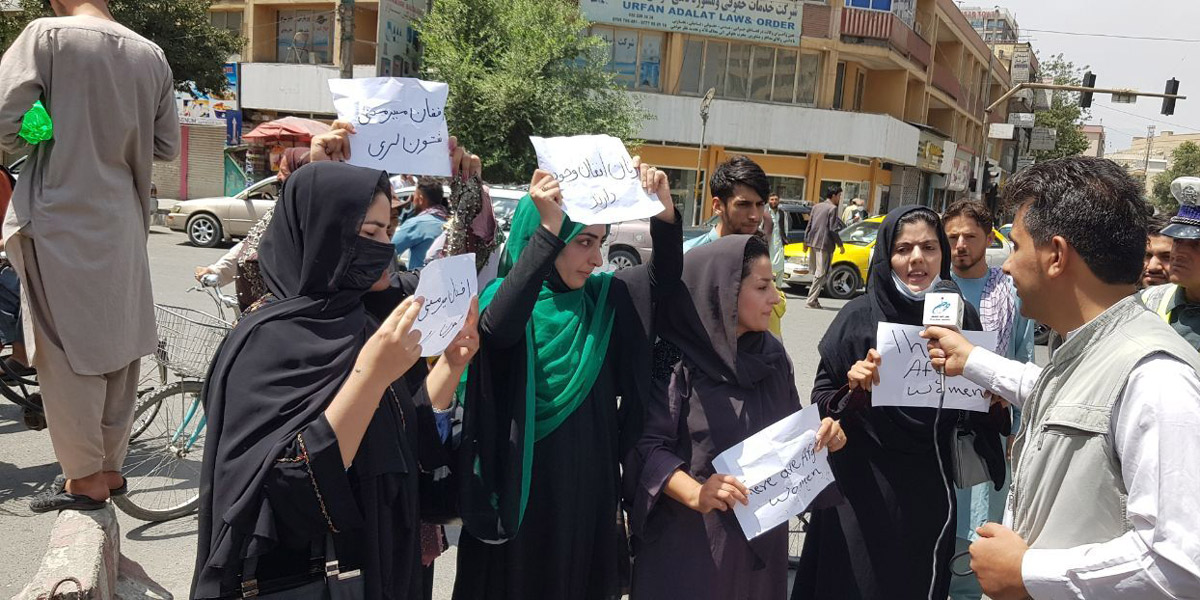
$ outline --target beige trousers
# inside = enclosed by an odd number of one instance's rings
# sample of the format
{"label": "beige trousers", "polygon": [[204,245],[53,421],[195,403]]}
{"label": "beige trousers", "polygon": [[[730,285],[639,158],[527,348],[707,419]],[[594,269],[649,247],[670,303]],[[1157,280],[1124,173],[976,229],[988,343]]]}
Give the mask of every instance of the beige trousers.
{"label": "beige trousers", "polygon": [[17,233],[6,244],[9,257],[21,278],[23,307],[27,339],[34,339],[33,364],[36,368],[50,435],[56,456],[67,479],[78,479],[104,471],[120,471],[126,455],[135,406],[140,360],[121,369],[102,375],[80,375],[73,370],[64,351],[47,303],[38,265],[34,240]]}
{"label": "beige trousers", "polygon": [[827,251],[813,248],[815,249],[810,249],[809,258],[809,268],[813,275],[813,282],[810,287],[807,302],[810,305],[818,302],[820,295],[826,284],[828,279],[833,254],[832,250]]}

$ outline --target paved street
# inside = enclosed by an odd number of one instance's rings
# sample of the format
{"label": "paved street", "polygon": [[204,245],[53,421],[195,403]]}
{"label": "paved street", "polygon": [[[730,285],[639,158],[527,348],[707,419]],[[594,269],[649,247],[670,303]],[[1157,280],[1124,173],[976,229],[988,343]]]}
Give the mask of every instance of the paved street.
{"label": "paved street", "polygon": [[[35,515],[26,508],[29,497],[44,489],[58,472],[47,432],[28,432],[21,421],[21,410],[14,405],[0,400],[0,528],[4,533],[4,552],[0,554],[0,597],[6,598],[18,593],[36,571],[55,515]],[[146,524],[118,512],[122,531],[121,543],[124,554],[142,565],[153,578],[180,598],[186,597],[194,563],[196,520],[194,516],[158,524]],[[148,243],[157,302],[206,310],[213,308],[205,295],[185,292],[193,283],[191,273],[196,265],[207,264],[220,256],[226,249],[200,249],[188,245],[183,234],[155,228]],[[825,311],[805,310],[802,298],[789,298],[790,309],[784,320],[784,337],[793,359],[801,396],[806,398],[817,367],[816,344],[843,302],[825,300]],[[453,585],[454,549],[438,561],[435,598],[448,599]]]}

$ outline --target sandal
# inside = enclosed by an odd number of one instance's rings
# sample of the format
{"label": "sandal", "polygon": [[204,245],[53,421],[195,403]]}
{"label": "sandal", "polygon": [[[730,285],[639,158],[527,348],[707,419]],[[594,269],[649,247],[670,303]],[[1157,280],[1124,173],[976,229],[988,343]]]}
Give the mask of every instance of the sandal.
{"label": "sandal", "polygon": [[16,378],[25,379],[31,379],[37,375],[37,370],[32,367],[26,366],[16,361],[10,357],[5,359],[3,369],[0,369],[0,380],[13,386],[18,383]]}
{"label": "sandal", "polygon": [[63,491],[58,493],[41,495],[31,500],[29,506],[30,510],[36,513],[43,513],[52,511],[73,510],[88,511],[101,509],[105,507],[107,502],[102,500],[96,500],[86,495],[74,494]]}
{"label": "sandal", "polygon": [[[46,494],[51,495],[59,494],[64,492],[67,479],[64,474],[60,474],[55,477],[52,483],[49,490]],[[126,478],[122,476],[122,484],[118,488],[110,489],[110,496],[120,496],[126,494],[128,490],[128,483]]]}

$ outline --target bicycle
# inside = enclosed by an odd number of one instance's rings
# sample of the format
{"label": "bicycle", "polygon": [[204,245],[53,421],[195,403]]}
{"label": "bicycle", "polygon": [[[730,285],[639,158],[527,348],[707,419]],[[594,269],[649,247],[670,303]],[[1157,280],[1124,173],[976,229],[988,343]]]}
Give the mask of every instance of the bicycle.
{"label": "bicycle", "polygon": [[115,505],[130,516],[147,521],[165,521],[192,514],[199,506],[199,481],[207,417],[204,413],[202,392],[209,365],[218,347],[234,324],[226,316],[226,309],[233,310],[236,318],[237,300],[217,291],[216,276],[209,275],[202,279],[201,286],[188,291],[204,290],[217,306],[218,317],[194,309],[156,304],[155,309],[159,340],[158,349],[149,359],[152,377],[158,377],[158,384],[148,388],[136,404],[129,450],[123,470],[129,487],[126,494],[112,498]]}

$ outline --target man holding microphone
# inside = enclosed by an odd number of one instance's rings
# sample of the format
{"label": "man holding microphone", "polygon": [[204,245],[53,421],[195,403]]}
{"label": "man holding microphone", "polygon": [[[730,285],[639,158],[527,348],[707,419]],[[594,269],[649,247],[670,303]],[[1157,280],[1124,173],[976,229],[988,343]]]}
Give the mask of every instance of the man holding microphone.
{"label": "man holding microphone", "polygon": [[977,529],[981,538],[971,546],[971,565],[985,592],[995,600],[1021,599],[1200,598],[1200,479],[1194,466],[1200,462],[1200,356],[1167,324],[1143,307],[1133,291],[1142,271],[1150,207],[1143,201],[1140,186],[1112,161],[1077,157],[1044,162],[1020,172],[1004,190],[1017,212],[1013,233],[1014,250],[1003,269],[1013,277],[1025,316],[1047,324],[1066,339],[1047,367],[1012,361],[975,347],[954,330],[932,327],[926,331],[933,365],[951,376],[962,375],[1022,409],[1024,422],[1013,448],[1014,478],[1003,524],[989,523]]}

